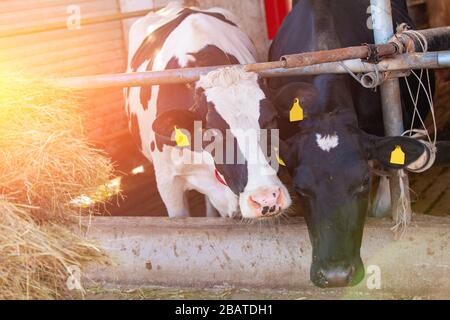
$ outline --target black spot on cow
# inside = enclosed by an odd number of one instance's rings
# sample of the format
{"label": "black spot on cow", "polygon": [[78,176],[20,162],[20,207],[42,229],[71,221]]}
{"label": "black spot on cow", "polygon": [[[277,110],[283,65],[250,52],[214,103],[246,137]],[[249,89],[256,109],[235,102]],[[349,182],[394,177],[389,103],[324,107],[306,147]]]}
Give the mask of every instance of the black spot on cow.
{"label": "black spot on cow", "polygon": [[[214,17],[230,25],[236,26],[234,23],[228,20],[220,13],[204,12],[194,10],[186,8],[179,12],[178,17],[157,29],[148,36],[142,43],[134,55],[131,62],[131,69],[135,72],[148,60],[148,64],[145,71],[151,71],[153,68],[153,64],[156,53],[161,49],[170,33],[175,29],[188,17],[193,14],[203,14]],[[148,103],[151,98],[151,86],[145,86],[141,88],[140,97],[141,103],[145,111],[148,109]],[[212,63],[217,59],[214,56],[214,52],[208,52],[209,50],[199,53],[205,56],[200,58],[199,61],[213,61],[211,64],[205,64],[208,65],[216,65],[216,63]],[[236,64],[238,60],[229,55],[230,62],[224,64]],[[167,69],[173,69],[178,67],[173,65],[166,68]],[[194,65],[198,67],[202,65]],[[213,56],[209,56],[210,53]]]}
{"label": "black spot on cow", "polygon": [[[206,115],[207,102],[202,89],[195,90],[195,84],[170,84],[168,85],[161,85],[158,93],[157,110],[157,116],[169,110],[176,109],[194,109],[202,115]],[[208,45],[195,53],[188,53],[194,58],[186,66],[187,68],[198,67],[203,67],[219,65],[233,65],[239,63],[236,57],[223,51],[216,46],[212,45]],[[177,69],[181,67],[176,57],[172,57],[167,64],[166,69]]]}
{"label": "black spot on cow", "polygon": [[130,120],[129,124],[131,133],[134,141],[141,151],[142,147],[142,143],[140,134],[140,130],[138,120],[136,113],[132,113],[130,116]]}
{"label": "black spot on cow", "polygon": [[156,142],[152,141],[151,140],[150,147],[151,152],[154,152],[155,148],[155,143]]}
{"label": "black spot on cow", "polygon": [[[188,109],[194,105],[194,88],[195,84],[169,84],[167,85],[161,85],[159,89],[157,103],[157,117],[168,110],[179,109]],[[176,69],[180,67],[177,57],[172,57],[167,64],[166,69]]]}
{"label": "black spot on cow", "polygon": [[152,57],[154,57],[154,53],[160,50],[170,33],[174,30],[188,17],[193,14],[202,14],[214,17],[226,23],[235,26],[237,25],[225,18],[222,14],[218,13],[210,12],[203,12],[186,8],[181,10],[179,14],[176,18],[157,29],[148,36],[142,43],[134,55],[131,62],[131,67],[133,71],[136,71],[146,60],[150,59],[150,63],[152,66],[153,62]]}
{"label": "black spot on cow", "polygon": [[216,46],[214,45],[207,45],[199,51],[194,53],[189,53],[194,59],[194,61],[189,62],[188,67],[203,67],[221,65],[232,65],[239,64],[238,59],[233,55],[225,52]]}

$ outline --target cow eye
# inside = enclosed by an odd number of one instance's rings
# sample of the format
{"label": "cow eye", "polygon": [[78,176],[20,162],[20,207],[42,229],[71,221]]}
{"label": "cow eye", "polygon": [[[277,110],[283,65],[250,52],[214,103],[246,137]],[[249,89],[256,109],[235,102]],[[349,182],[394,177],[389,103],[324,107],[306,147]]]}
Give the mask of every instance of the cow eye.
{"label": "cow eye", "polygon": [[265,124],[263,128],[266,129],[276,129],[277,127],[277,121],[276,117],[273,117],[272,119]]}
{"label": "cow eye", "polygon": [[308,197],[309,198],[313,197],[313,195],[311,191],[305,188],[300,187],[298,186],[294,186],[295,191],[299,194],[304,197]]}
{"label": "cow eye", "polygon": [[211,132],[211,134],[212,138],[216,141],[221,140],[223,140],[223,134],[221,130],[214,128],[212,128],[207,130]]}
{"label": "cow eye", "polygon": [[363,193],[367,191],[369,189],[370,185],[370,176],[366,176],[363,180],[362,184],[356,189],[354,193],[357,194]]}
{"label": "cow eye", "polygon": [[369,175],[368,175],[364,178],[363,183],[363,185],[369,185],[369,184],[371,180],[371,176]]}

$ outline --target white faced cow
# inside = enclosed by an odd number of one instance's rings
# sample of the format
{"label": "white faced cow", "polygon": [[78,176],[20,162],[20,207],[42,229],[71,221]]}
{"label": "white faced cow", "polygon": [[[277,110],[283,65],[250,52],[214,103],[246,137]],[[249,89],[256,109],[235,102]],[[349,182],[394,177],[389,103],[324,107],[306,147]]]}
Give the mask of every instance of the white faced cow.
{"label": "white faced cow", "polygon": [[[213,215],[216,208],[221,216],[234,217],[239,211],[243,218],[257,218],[276,215],[289,206],[291,201],[287,190],[280,181],[266,157],[262,156],[263,161],[250,161],[246,144],[259,146],[252,153],[263,154],[259,137],[246,134],[250,129],[257,132],[262,128],[273,128],[276,123],[276,111],[267,99],[261,82],[257,74],[244,72],[235,66],[222,68],[203,76],[195,85],[178,84],[137,87],[126,90],[126,109],[132,134],[142,152],[154,165],[158,189],[171,217],[181,217],[190,215],[185,196],[186,190],[196,190],[205,195],[207,204],[207,215]],[[231,14],[221,9],[200,10],[195,8],[184,8],[177,2],[170,5],[137,21],[130,30],[129,60],[128,72],[151,71],[191,67],[255,63],[255,49],[249,38],[240,30]],[[189,148],[182,149],[173,142],[173,133],[177,129],[194,135],[193,121],[198,121],[202,127],[221,134],[227,131],[226,140],[236,146],[232,160],[242,156],[245,161],[219,162],[214,154],[203,148],[196,150]],[[181,151],[191,153],[200,153],[204,161],[195,164],[182,161]],[[248,142],[249,137],[253,137],[253,141]]]}

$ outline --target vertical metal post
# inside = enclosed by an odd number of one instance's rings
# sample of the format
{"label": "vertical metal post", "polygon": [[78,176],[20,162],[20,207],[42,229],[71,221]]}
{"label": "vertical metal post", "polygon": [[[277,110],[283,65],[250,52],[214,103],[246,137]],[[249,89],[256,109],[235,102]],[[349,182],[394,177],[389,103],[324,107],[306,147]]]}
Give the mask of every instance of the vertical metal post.
{"label": "vertical metal post", "polygon": [[[400,135],[404,132],[403,123],[401,99],[399,80],[396,78],[385,81],[380,88],[385,132],[386,136],[396,136]],[[387,43],[394,33],[391,4],[390,0],[371,0],[371,10],[373,25],[375,44]],[[400,181],[397,170],[391,171],[390,187],[391,195],[392,214],[395,221],[398,221],[398,215],[400,211],[405,209],[400,207]],[[407,177],[403,179],[404,189],[408,202],[407,209],[407,215],[411,216],[410,199]]]}

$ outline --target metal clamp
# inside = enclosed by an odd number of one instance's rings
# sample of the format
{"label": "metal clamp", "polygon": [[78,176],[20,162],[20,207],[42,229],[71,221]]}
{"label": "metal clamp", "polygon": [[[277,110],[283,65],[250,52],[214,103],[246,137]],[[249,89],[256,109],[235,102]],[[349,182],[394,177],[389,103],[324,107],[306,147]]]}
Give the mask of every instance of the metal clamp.
{"label": "metal clamp", "polygon": [[367,57],[365,60],[366,62],[374,64],[378,64],[381,60],[379,54],[378,48],[377,45],[364,43],[366,44],[363,45],[367,46],[369,52]]}

